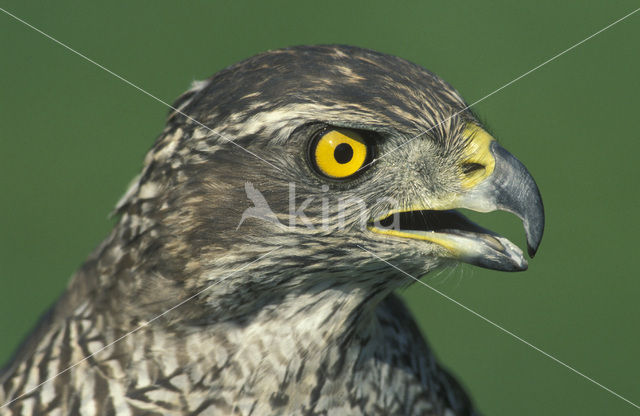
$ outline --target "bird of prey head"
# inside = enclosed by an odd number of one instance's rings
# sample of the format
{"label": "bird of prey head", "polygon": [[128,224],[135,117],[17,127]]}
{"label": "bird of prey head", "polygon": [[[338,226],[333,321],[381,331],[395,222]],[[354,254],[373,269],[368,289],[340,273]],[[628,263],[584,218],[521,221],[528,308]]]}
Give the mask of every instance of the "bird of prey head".
{"label": "bird of prey head", "polygon": [[[411,317],[391,292],[409,281],[401,271],[417,276],[459,261],[497,270],[514,271],[528,267],[521,250],[510,241],[465,219],[456,209],[511,211],[523,220],[530,256],[534,255],[542,237],[544,219],[542,203],[536,184],[524,166],[496,142],[451,86],[427,70],[396,57],[348,46],[315,46],[269,51],[227,68],[205,81],[197,83],[176,102],[165,129],[147,155],[143,170],[117,206],[118,223],[74,277],[66,292],[30,336],[0,378],[0,398],[16,407],[76,414],[79,408],[108,413],[192,414],[211,408],[214,414],[472,414],[471,405],[454,379],[436,363]],[[43,386],[42,393],[33,393],[32,385]]]}
{"label": "bird of prey head", "polygon": [[[143,267],[193,289],[216,283],[207,307],[241,311],[320,288],[340,287],[384,294],[397,287],[404,278],[358,246],[363,247],[411,274],[422,275],[437,267],[459,261],[498,270],[526,270],[527,264],[520,249],[510,241],[465,219],[454,209],[463,208],[484,212],[504,209],[523,219],[530,256],[535,253],[542,236],[544,217],[540,193],[526,168],[487,132],[454,88],[429,71],[396,57],[347,46],[316,46],[271,51],[236,64],[197,84],[180,98],[164,132],[146,158],[145,169],[118,207],[126,237],[154,252],[153,260],[146,259]],[[252,191],[269,207],[271,219],[242,215],[256,202],[251,200]],[[276,247],[276,252],[237,275],[224,280],[224,273],[245,264]]]}

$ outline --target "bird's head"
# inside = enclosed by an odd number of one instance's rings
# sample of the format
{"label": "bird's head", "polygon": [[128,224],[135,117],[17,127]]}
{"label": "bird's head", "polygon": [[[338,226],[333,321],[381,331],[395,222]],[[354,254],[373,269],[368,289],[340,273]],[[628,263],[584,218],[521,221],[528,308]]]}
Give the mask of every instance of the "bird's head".
{"label": "bird's head", "polygon": [[[163,252],[154,268],[165,275],[196,276],[201,286],[223,280],[239,287],[260,289],[286,283],[300,288],[302,279],[312,285],[342,283],[394,288],[394,271],[365,249],[411,273],[422,274],[456,260],[498,270],[524,270],[528,266],[521,250],[510,241],[465,219],[454,209],[461,208],[484,212],[499,210],[512,212],[523,220],[530,256],[534,255],[542,237],[544,217],[539,190],[526,168],[488,133],[452,86],[425,69],[398,58],[358,48],[342,46],[293,47],[264,53],[221,71],[208,80],[194,85],[176,104],[165,131],[148,155],[143,173],[119,205],[122,221],[135,223],[155,241],[154,249]],[[276,251],[255,263],[248,264],[271,249]],[[225,276],[241,267],[248,267],[239,275]]]}

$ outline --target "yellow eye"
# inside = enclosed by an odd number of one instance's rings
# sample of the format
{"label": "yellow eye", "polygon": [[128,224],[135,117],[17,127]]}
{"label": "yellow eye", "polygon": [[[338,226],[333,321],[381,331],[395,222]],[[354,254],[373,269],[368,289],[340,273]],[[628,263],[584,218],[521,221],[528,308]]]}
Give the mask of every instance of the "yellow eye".
{"label": "yellow eye", "polygon": [[345,178],[352,175],[358,171],[365,163],[369,159],[370,153],[368,146],[364,138],[354,131],[339,129],[332,129],[322,134],[322,136],[313,143],[311,149],[311,158],[320,172],[329,177],[334,178]]}

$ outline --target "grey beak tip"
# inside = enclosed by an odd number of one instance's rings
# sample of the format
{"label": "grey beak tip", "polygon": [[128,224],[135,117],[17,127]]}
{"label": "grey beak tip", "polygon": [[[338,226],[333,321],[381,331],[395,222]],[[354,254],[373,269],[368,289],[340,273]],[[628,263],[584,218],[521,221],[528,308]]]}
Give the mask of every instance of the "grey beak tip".
{"label": "grey beak tip", "polygon": [[527,250],[530,257],[534,257],[541,242],[545,223],[544,207],[539,190],[534,180],[524,165],[516,158],[497,143],[492,142],[492,151],[496,159],[496,171],[494,181],[496,187],[498,207],[513,213],[523,220],[523,224],[526,232]]}
{"label": "grey beak tip", "polygon": [[538,250],[543,236],[545,223],[544,210],[541,199],[538,192],[538,199],[539,203],[534,205],[537,207],[536,214],[532,220],[527,219],[524,223],[527,236],[527,251],[530,258],[534,258]]}
{"label": "grey beak tip", "polygon": [[544,227],[544,220],[536,222],[533,227],[527,227],[529,224],[526,225],[527,231],[527,251],[530,258],[534,258],[537,252],[540,245],[542,239],[542,235]]}

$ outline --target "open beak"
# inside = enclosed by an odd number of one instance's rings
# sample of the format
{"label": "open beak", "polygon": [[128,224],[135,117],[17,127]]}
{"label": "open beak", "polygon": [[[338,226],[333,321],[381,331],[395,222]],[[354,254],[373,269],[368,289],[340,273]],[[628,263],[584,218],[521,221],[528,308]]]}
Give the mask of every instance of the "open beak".
{"label": "open beak", "polygon": [[[524,165],[492,139],[482,142],[482,136],[479,144],[470,159],[472,164],[476,160],[481,160],[487,174],[473,181],[467,189],[451,200],[455,201],[434,209],[394,212],[368,224],[368,229],[374,232],[396,237],[430,241],[446,248],[452,257],[464,262],[491,269],[506,271],[517,271],[526,270],[528,266],[521,249],[507,239],[470,221],[453,209],[464,208],[480,212],[488,212],[498,210],[508,211],[516,215],[522,220],[525,229],[529,256],[533,258],[541,242],[544,226],[544,212],[542,200],[537,185]],[[490,138],[483,130],[482,133]]]}

